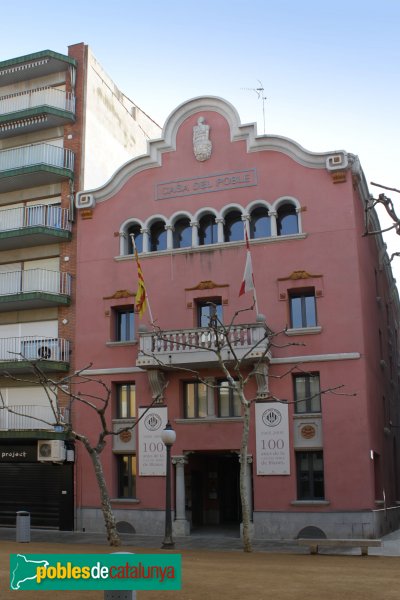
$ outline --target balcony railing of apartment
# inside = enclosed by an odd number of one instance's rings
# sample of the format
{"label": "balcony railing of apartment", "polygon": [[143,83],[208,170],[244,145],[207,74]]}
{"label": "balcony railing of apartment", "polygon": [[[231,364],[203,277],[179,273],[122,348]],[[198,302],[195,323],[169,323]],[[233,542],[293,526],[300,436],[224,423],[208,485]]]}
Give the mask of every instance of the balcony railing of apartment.
{"label": "balcony railing of apartment", "polygon": [[0,151],[0,193],[3,193],[28,187],[33,187],[41,185],[47,185],[63,181],[67,178],[72,179],[74,174],[74,154],[71,150],[46,143],[39,143],[30,145],[18,147]]}
{"label": "balcony railing of apartment", "polygon": [[25,336],[23,337],[0,338],[0,370],[17,371],[29,371],[31,367],[30,363],[36,361],[40,360],[40,365],[43,370],[59,370],[64,371],[68,369],[70,350],[70,345],[68,340],[60,338],[41,336]]}
{"label": "balcony railing of apartment", "polygon": [[4,250],[46,244],[56,243],[62,241],[67,241],[71,239],[72,224],[69,218],[70,214],[69,210],[59,206],[47,205],[31,205],[33,206],[18,207],[4,210],[0,210],[0,250]]}
{"label": "balcony railing of apartment", "polygon": [[0,303],[3,297],[13,296],[22,294],[27,295],[34,293],[67,296],[71,296],[71,275],[68,273],[37,268],[26,270],[0,272]]}
{"label": "balcony railing of apartment", "polygon": [[62,169],[73,170],[74,164],[74,155],[72,151],[64,148],[45,143],[39,143],[0,151],[0,172],[8,171],[43,164]]}
{"label": "balcony railing of apartment", "polygon": [[59,415],[55,415],[50,406],[40,405],[25,404],[23,405],[12,405],[0,410],[0,430],[53,430],[57,422],[69,423],[69,408],[62,408]]}
{"label": "balcony railing of apartment", "polygon": [[73,94],[68,92],[49,87],[35,89],[16,93],[0,97],[0,115],[7,115],[13,113],[27,110],[36,107],[47,106],[71,113],[75,113],[75,98]]}
{"label": "balcony railing of apartment", "polygon": [[[200,365],[205,364],[209,366],[217,363],[217,358],[213,349],[217,347],[215,334],[207,328],[158,331],[147,333],[141,332],[139,339],[139,353],[136,364],[143,368],[152,368],[164,365]],[[233,359],[232,349],[239,360],[255,361],[265,353],[268,347],[268,339],[265,335],[265,326],[258,324],[241,324],[227,328],[227,340],[222,332],[219,341],[222,346],[221,355],[224,360]]]}

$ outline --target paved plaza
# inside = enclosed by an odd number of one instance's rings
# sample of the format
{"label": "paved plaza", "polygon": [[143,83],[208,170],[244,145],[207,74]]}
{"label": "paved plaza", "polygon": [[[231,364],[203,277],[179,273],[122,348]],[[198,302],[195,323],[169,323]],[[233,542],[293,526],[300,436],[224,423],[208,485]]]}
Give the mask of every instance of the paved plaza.
{"label": "paved plaza", "polygon": [[[254,553],[248,554],[242,553],[240,539],[228,534],[216,536],[212,531],[204,531],[185,538],[177,538],[175,552],[182,554],[182,589],[178,591],[137,591],[137,600],[252,600],[322,600],[342,600],[344,596],[352,600],[397,600],[400,596],[400,530],[385,537],[381,548],[371,548],[369,557],[356,556],[360,549],[322,551],[320,555],[310,556],[308,550],[297,546],[295,542],[270,542],[254,540]],[[104,592],[60,591],[49,592],[21,591],[9,591],[9,555],[18,553],[43,555],[68,553],[85,554],[106,554],[115,550],[137,553],[164,553],[160,550],[162,536],[150,536],[124,535],[122,548],[113,549],[108,546],[104,535],[100,534],[32,529],[30,543],[15,542],[16,533],[14,528],[0,528],[0,600],[15,600],[16,595],[22,600],[40,600],[48,596],[53,600],[103,600]]]}

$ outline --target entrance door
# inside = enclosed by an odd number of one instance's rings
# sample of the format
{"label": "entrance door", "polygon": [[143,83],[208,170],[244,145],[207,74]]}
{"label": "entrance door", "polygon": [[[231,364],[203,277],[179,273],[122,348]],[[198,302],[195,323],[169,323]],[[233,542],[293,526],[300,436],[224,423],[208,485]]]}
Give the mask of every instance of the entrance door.
{"label": "entrance door", "polygon": [[233,525],[239,525],[241,518],[239,484],[239,463],[238,456],[233,453],[194,453],[189,457],[188,472],[190,487],[188,495],[189,504],[191,507],[193,527]]}

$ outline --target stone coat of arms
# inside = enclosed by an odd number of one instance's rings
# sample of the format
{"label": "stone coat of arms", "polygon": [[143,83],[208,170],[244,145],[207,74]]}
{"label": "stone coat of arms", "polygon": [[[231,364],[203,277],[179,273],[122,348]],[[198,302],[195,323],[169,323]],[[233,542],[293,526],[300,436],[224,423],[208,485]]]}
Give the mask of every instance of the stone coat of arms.
{"label": "stone coat of arms", "polygon": [[195,157],[197,160],[202,162],[207,160],[211,157],[212,149],[212,143],[209,138],[209,133],[210,129],[209,125],[205,124],[205,120],[204,117],[198,117],[197,125],[193,127],[193,149]]}

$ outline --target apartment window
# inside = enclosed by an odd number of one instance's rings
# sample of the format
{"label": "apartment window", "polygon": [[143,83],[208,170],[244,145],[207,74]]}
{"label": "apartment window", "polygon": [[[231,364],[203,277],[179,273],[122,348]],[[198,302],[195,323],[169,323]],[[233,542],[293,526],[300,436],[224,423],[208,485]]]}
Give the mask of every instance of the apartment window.
{"label": "apartment window", "polygon": [[167,232],[165,228],[165,223],[162,221],[156,221],[150,228],[150,251],[154,252],[155,251],[167,250]]}
{"label": "apartment window", "polygon": [[136,455],[117,455],[116,458],[117,462],[118,490],[118,497],[130,499],[136,497]]}
{"label": "apartment window", "polygon": [[204,383],[198,382],[191,382],[189,383],[184,383],[184,412],[185,418],[203,418],[207,416],[207,387]]}
{"label": "apartment window", "polygon": [[315,292],[314,288],[292,291],[289,292],[290,313],[291,328],[302,328],[313,327],[317,325],[316,306]]}
{"label": "apartment window", "polygon": [[298,500],[324,500],[324,479],[323,456],[322,451],[308,451],[306,452],[296,452],[297,478],[297,496]]}
{"label": "apartment window", "polygon": [[173,248],[180,248],[191,247],[192,243],[192,230],[189,218],[181,218],[174,223],[173,240]]}
{"label": "apartment window", "polygon": [[271,236],[271,225],[269,213],[267,208],[263,207],[257,207],[251,212],[250,219],[250,239],[256,239]]}
{"label": "apartment window", "polygon": [[244,229],[241,212],[237,210],[233,210],[228,213],[225,217],[224,222],[224,241],[227,242],[235,241],[239,241],[244,239]]}
{"label": "apartment window", "polygon": [[212,319],[217,318],[217,323],[222,323],[222,303],[221,298],[209,298],[196,302],[197,312],[197,326],[203,328],[209,327],[212,322]]}
{"label": "apartment window", "polygon": [[294,376],[294,388],[295,412],[299,414],[310,413],[316,413],[321,412],[320,385],[319,374],[302,374]]}
{"label": "apartment window", "polygon": [[136,400],[135,383],[124,383],[122,384],[116,384],[116,405],[117,409],[116,412],[117,418],[135,418],[136,414]]}
{"label": "apartment window", "polygon": [[126,231],[126,250],[127,248],[126,254],[130,255],[134,253],[132,238],[132,236],[134,237],[135,245],[138,253],[141,253],[143,250],[143,235],[141,232],[141,224],[133,224],[128,227]]}
{"label": "apartment window", "polygon": [[199,245],[213,244],[218,242],[218,227],[215,221],[215,216],[211,214],[207,214],[202,217],[199,221],[199,231],[198,229],[199,237]]}
{"label": "apartment window", "polygon": [[115,340],[122,342],[130,341],[134,340],[134,309],[132,305],[128,307],[119,307],[114,309],[115,313]]}
{"label": "apartment window", "polygon": [[232,388],[228,381],[220,381],[218,387],[218,417],[237,417],[241,416],[241,403],[239,394]]}
{"label": "apartment window", "polygon": [[298,217],[297,212],[295,206],[289,203],[285,203],[278,208],[277,215],[277,235],[280,236],[293,234],[297,234],[299,232],[298,223]]}

